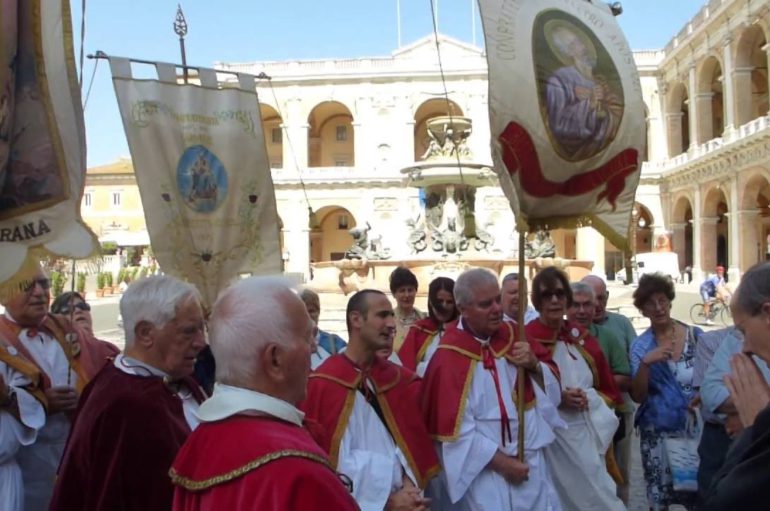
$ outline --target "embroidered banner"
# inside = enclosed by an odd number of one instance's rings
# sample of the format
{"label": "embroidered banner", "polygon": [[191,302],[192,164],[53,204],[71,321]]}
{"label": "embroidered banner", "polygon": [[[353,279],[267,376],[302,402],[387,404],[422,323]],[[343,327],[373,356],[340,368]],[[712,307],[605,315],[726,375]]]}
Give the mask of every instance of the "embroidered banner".
{"label": "embroidered banner", "polygon": [[629,225],[646,142],[646,122],[640,82],[632,53],[608,5],[604,1],[568,0],[479,0],[485,36],[489,71],[489,104],[493,159],[501,185],[512,206],[520,230],[563,228],[591,225],[622,250],[629,246]]}
{"label": "embroidered banner", "polygon": [[79,86],[77,82],[73,48],[69,1],[4,0],[0,17],[0,171],[0,280],[4,290],[10,292],[36,271],[38,258],[45,256],[83,258],[96,253],[98,248],[96,237],[82,221],[79,211],[86,171],[85,133]]}
{"label": "embroidered banner", "polygon": [[164,271],[196,285],[208,306],[212,305],[219,291],[241,273],[265,274],[282,272],[282,262],[279,246],[279,227],[273,186],[264,140],[254,76],[238,74],[238,80],[221,89],[215,70],[199,68],[195,84],[179,83],[175,65],[155,63],[158,80],[133,79],[130,60],[110,57],[113,79],[155,257]]}

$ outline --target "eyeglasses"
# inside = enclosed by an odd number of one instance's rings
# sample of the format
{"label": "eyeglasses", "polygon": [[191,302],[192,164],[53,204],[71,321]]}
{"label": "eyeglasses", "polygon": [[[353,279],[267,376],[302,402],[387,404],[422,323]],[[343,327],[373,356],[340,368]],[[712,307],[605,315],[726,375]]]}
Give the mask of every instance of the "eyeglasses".
{"label": "eyeglasses", "polygon": [[34,289],[37,284],[44,290],[50,289],[51,285],[51,281],[45,277],[41,279],[37,279],[30,281],[25,289],[26,292],[30,292]]}
{"label": "eyeglasses", "polygon": [[[91,307],[88,303],[84,302],[78,302],[73,305],[73,307],[79,310],[84,311],[90,311]],[[61,314],[69,314],[71,311],[70,307],[65,306],[60,309],[58,313]]]}
{"label": "eyeglasses", "polygon": [[644,303],[643,308],[647,310],[656,310],[659,308],[663,308],[663,309],[667,308],[672,302],[667,298],[662,298],[658,299],[651,299]]}
{"label": "eyeglasses", "polygon": [[566,298],[566,294],[565,289],[559,288],[554,290],[544,290],[539,293],[540,297],[544,300],[551,300],[554,296],[559,300]]}

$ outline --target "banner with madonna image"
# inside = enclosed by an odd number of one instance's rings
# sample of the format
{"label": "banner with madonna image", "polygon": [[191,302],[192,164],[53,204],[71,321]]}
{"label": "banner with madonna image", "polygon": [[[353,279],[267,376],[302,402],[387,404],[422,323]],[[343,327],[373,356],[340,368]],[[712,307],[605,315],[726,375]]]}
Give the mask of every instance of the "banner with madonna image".
{"label": "banner with madonna image", "polygon": [[80,206],[86,171],[85,133],[80,91],[76,76],[69,1],[52,1],[2,0],[0,20],[0,167],[0,292],[0,298],[7,298],[24,287],[37,271],[38,260],[45,257],[85,258],[98,252],[97,238],[80,217]]}
{"label": "banner with madonna image", "polygon": [[640,81],[632,53],[608,4],[599,0],[479,0],[489,68],[489,106],[493,156],[499,180],[516,216],[519,230],[533,231],[591,225],[620,249],[628,249],[630,220],[646,142],[646,122]]}
{"label": "banner with madonna image", "polygon": [[273,184],[266,151],[254,76],[241,74],[224,89],[213,69],[197,68],[196,83],[180,83],[175,64],[154,63],[159,79],[137,79],[132,76],[131,60],[109,56],[115,90],[139,188],[153,251],[163,271],[194,284],[202,295],[206,306],[211,306],[219,292],[242,273],[273,274],[283,271],[279,245],[279,227]]}

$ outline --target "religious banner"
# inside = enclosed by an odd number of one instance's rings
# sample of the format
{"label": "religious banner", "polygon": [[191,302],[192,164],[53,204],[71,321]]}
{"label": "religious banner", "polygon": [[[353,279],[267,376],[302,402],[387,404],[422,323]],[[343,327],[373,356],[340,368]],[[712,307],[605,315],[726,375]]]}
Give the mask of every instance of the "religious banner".
{"label": "religious banner", "polygon": [[98,249],[97,239],[81,219],[79,212],[86,171],[85,135],[83,114],[74,58],[69,0],[51,1],[3,0],[0,20],[0,184],[0,282],[4,291],[11,292],[21,286],[37,270],[37,260],[43,256],[83,258],[96,253]]}
{"label": "religious banner", "polygon": [[620,249],[629,247],[629,225],[646,142],[646,122],[640,82],[632,53],[608,4],[600,0],[479,0],[489,68],[489,109],[495,170],[516,216],[519,230],[533,231],[592,225]]}
{"label": "religious banner", "polygon": [[154,63],[159,79],[133,79],[130,60],[110,57],[113,79],[154,254],[163,271],[196,285],[208,306],[212,305],[218,293],[241,273],[268,274],[282,272],[282,260],[279,247],[279,226],[271,174],[264,141],[255,77],[242,74],[222,89],[215,70],[199,68],[195,84],[180,83],[174,65]]}

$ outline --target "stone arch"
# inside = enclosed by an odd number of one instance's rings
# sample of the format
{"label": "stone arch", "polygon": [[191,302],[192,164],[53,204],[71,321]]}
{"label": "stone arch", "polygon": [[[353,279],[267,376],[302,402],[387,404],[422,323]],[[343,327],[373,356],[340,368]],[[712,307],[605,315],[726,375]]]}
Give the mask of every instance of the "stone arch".
{"label": "stone arch", "polygon": [[684,269],[688,267],[692,268],[694,261],[693,230],[693,213],[692,202],[690,198],[686,196],[680,196],[674,203],[671,226],[672,232],[672,240],[673,250],[678,256],[680,268]]}
{"label": "stone arch", "polygon": [[694,99],[697,105],[698,118],[697,123],[698,127],[696,143],[701,144],[707,141],[720,136],[724,130],[725,110],[725,104],[723,90],[723,70],[721,62],[716,56],[711,55],[701,62],[697,71],[697,92]]}
{"label": "stone arch", "polygon": [[770,103],[768,97],[768,62],[770,58],[764,49],[768,40],[766,33],[761,26],[755,24],[749,26],[739,35],[736,47],[734,90],[736,105],[736,124],[739,126],[759,117],[766,115],[770,109]]}
{"label": "stone arch", "polygon": [[690,145],[689,114],[688,106],[689,96],[687,86],[682,82],[677,82],[672,86],[668,95],[666,113],[668,148],[670,157],[680,154],[688,149]]}
{"label": "stone arch", "polygon": [[448,101],[444,98],[432,98],[421,103],[414,113],[414,123],[415,121],[414,135],[415,161],[421,160],[428,148],[430,139],[427,132],[427,122],[431,119],[437,117],[450,115],[459,117],[464,115],[462,110],[457,103],[451,100]]}
{"label": "stone arch", "polygon": [[353,116],[347,106],[337,101],[325,101],[316,105],[311,111],[308,117],[309,130],[308,135],[308,167],[355,167]]}
{"label": "stone arch", "polygon": [[712,272],[717,265],[728,267],[730,263],[728,250],[730,233],[729,228],[729,202],[726,191],[719,185],[710,187],[704,195],[703,214],[701,221],[701,243],[703,271]]}
{"label": "stone arch", "polygon": [[644,253],[652,251],[653,243],[653,232],[652,227],[654,225],[654,218],[648,207],[635,201],[632,213],[632,220],[634,221],[635,243],[635,253]]}
{"label": "stone arch", "polygon": [[311,262],[316,262],[342,259],[346,250],[352,245],[352,238],[347,230],[357,226],[356,220],[353,214],[343,206],[335,205],[321,207],[315,213],[317,223],[309,233],[310,253]]}
{"label": "stone arch", "polygon": [[274,107],[260,102],[260,113],[266,149],[270,167],[279,169],[283,167],[283,120],[278,111]]}
{"label": "stone arch", "polygon": [[743,272],[754,264],[760,261],[770,259],[770,176],[766,170],[762,169],[751,173],[742,188],[738,221],[740,232],[740,267]]}

